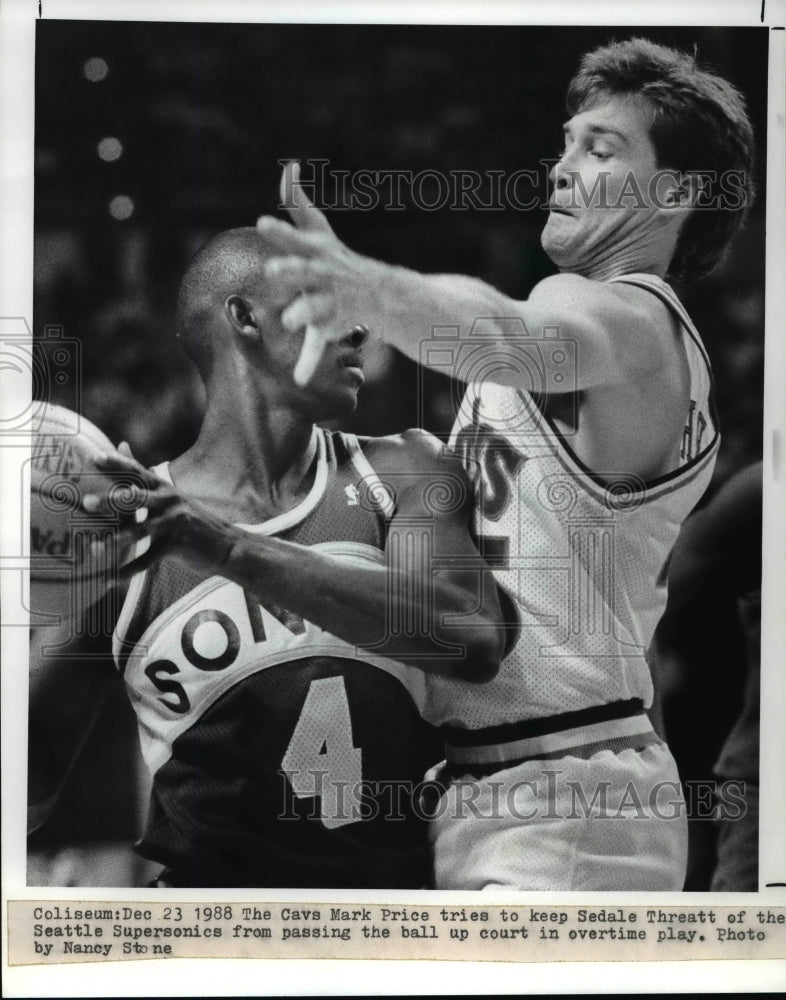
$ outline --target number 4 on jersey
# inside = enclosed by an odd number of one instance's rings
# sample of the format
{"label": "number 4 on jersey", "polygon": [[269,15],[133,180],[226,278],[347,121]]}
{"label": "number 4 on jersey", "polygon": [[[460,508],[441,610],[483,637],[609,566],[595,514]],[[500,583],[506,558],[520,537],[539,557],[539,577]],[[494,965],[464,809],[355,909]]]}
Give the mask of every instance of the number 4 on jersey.
{"label": "number 4 on jersey", "polygon": [[281,766],[298,798],[321,797],[321,818],[326,828],[332,829],[357,821],[360,817],[358,801],[361,792],[362,772],[362,750],[353,746],[352,725],[344,678],[339,676],[312,681]]}

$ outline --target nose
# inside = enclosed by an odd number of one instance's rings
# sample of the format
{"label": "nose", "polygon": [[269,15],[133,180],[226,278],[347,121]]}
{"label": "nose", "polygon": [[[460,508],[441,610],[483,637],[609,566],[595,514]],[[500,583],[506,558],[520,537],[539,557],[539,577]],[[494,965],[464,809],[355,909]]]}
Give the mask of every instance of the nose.
{"label": "nose", "polygon": [[568,187],[571,182],[572,171],[567,168],[565,163],[566,157],[565,155],[555,163],[550,172],[549,177],[550,181],[554,184],[555,188],[563,190]]}
{"label": "nose", "polygon": [[370,330],[363,324],[358,324],[349,331],[345,340],[352,348],[360,348],[370,336]]}

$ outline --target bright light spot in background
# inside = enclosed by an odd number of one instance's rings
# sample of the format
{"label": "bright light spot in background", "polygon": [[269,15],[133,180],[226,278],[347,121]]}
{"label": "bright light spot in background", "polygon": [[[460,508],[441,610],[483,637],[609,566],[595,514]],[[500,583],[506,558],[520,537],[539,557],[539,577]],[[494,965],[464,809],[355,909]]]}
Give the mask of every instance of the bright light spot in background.
{"label": "bright light spot in background", "polygon": [[99,142],[97,146],[98,155],[102,161],[110,162],[118,160],[123,155],[123,147],[121,142],[115,137],[106,137]]}
{"label": "bright light spot in background", "polygon": [[84,76],[91,82],[99,82],[104,80],[108,74],[109,68],[105,60],[99,57],[92,57],[85,62],[83,69]]}
{"label": "bright light spot in background", "polygon": [[109,212],[112,218],[119,221],[123,221],[131,217],[134,211],[134,203],[131,198],[125,195],[118,195],[111,200],[109,204]]}

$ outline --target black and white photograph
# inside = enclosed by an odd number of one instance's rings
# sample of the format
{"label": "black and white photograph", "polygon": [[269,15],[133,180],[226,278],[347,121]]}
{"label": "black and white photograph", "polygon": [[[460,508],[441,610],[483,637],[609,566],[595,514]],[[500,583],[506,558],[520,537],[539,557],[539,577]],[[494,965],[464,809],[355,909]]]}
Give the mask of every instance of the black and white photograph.
{"label": "black and white photograph", "polygon": [[786,864],[777,869],[783,790],[769,832],[760,825],[760,788],[783,775],[759,736],[769,711],[784,704],[778,638],[762,643],[762,604],[770,622],[781,599],[766,582],[784,577],[778,535],[767,535],[784,470],[772,374],[785,366],[773,322],[773,272],[772,181],[772,76],[785,34],[757,14],[730,27],[627,20],[624,4],[608,23],[420,23],[190,19],[184,3],[170,21],[49,16],[45,0],[35,29],[31,308],[2,310],[4,367],[30,380],[26,406],[3,407],[3,444],[22,474],[2,487],[26,518],[21,551],[4,551],[4,625],[26,635],[27,679],[13,731],[20,737],[13,842],[23,844],[13,899],[256,899],[405,898],[428,906],[590,897],[714,905],[764,897],[783,907]]}

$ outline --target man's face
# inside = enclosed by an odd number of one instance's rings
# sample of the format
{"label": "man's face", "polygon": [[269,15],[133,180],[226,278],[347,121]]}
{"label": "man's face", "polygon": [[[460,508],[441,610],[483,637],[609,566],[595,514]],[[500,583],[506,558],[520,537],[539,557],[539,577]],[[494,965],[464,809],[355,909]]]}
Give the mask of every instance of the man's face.
{"label": "man's face", "polygon": [[662,215],[652,201],[653,190],[663,197],[663,184],[653,185],[658,173],[655,150],[649,135],[651,112],[645,98],[613,97],[578,113],[565,124],[565,150],[550,174],[554,187],[550,201],[550,213],[541,238],[544,249],[560,269],[585,274],[619,256],[623,258],[639,241],[644,241],[662,225]]}
{"label": "man's face", "polygon": [[[301,352],[305,335],[305,328],[293,334],[277,322],[266,342],[267,360],[264,367],[275,373],[275,380],[291,405],[314,421],[336,419],[352,413],[357,406],[358,394],[364,382],[363,367],[364,363],[363,346],[369,335],[366,327],[357,327],[340,340],[328,343],[313,375],[306,386],[300,387],[294,383],[294,371]],[[278,336],[274,331],[278,325]]]}
{"label": "man's face", "polygon": [[328,342],[318,365],[307,385],[303,387],[295,385],[294,372],[301,353],[305,336],[305,327],[293,332],[283,326],[280,311],[290,303],[288,294],[277,299],[264,274],[260,279],[256,292],[249,299],[264,335],[260,348],[263,352],[262,368],[271,375],[276,387],[275,392],[286,398],[287,403],[314,421],[336,419],[352,413],[357,405],[359,391],[364,382],[363,366],[364,362],[363,347],[370,334],[365,326],[356,327],[339,340]]}
{"label": "man's face", "polygon": [[314,420],[337,418],[353,412],[356,407],[358,394],[364,381],[363,368],[363,346],[369,335],[366,327],[357,327],[340,340],[328,343],[313,377],[304,390],[312,400],[320,415],[314,414]]}

